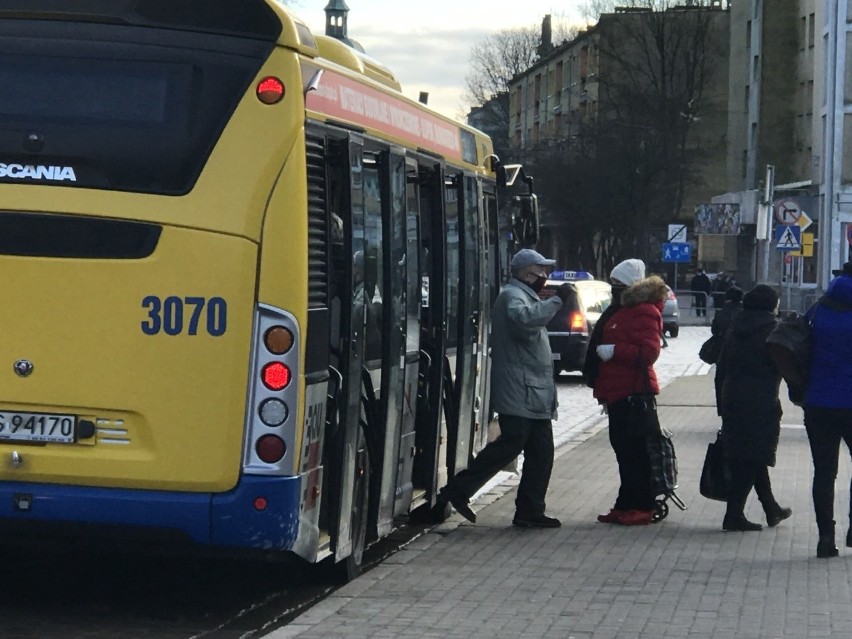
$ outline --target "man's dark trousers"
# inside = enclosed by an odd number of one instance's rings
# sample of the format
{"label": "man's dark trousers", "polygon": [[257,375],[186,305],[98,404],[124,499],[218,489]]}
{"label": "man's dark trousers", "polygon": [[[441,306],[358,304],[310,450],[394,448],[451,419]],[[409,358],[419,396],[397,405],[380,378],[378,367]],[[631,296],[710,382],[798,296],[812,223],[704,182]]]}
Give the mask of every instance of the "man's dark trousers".
{"label": "man's dark trousers", "polygon": [[[840,442],[842,438],[852,454],[852,409],[815,407],[807,405],[804,412],[804,419],[813,461],[814,473],[812,491],[817,525],[820,535],[830,535],[834,533],[834,506],[835,484],[838,470]],[[852,520],[852,497],[850,497],[850,520]]]}
{"label": "man's dark trousers", "polygon": [[456,475],[449,483],[449,488],[469,498],[499,471],[523,452],[524,462],[516,499],[516,518],[534,518],[544,514],[546,492],[549,484],[553,463],[554,448],[551,419],[535,419],[501,414],[499,418],[500,436],[485,447],[474,459],[469,467]]}

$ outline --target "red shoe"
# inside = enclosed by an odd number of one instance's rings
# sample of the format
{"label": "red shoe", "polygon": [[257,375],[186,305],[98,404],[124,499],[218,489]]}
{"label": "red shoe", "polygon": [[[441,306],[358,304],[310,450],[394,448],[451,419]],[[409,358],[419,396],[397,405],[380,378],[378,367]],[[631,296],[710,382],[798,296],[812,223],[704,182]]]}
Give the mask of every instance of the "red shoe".
{"label": "red shoe", "polygon": [[628,511],[619,509],[612,508],[609,513],[605,514],[601,514],[597,516],[597,521],[601,523],[610,523],[615,524],[620,523],[622,517],[628,513]]}
{"label": "red shoe", "polygon": [[629,526],[632,525],[646,525],[651,523],[654,512],[653,510],[637,510],[629,510],[619,519],[618,523]]}

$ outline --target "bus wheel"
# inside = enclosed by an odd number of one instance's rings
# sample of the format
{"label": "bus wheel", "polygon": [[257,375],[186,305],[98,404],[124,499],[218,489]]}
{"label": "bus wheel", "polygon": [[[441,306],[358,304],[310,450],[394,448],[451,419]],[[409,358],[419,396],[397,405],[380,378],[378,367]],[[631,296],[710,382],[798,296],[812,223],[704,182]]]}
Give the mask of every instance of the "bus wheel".
{"label": "bus wheel", "polygon": [[370,469],[370,461],[365,436],[363,430],[359,429],[353,487],[352,511],[350,524],[351,536],[351,552],[349,556],[335,565],[335,582],[346,583],[354,579],[362,573],[363,554],[365,549],[368,520]]}

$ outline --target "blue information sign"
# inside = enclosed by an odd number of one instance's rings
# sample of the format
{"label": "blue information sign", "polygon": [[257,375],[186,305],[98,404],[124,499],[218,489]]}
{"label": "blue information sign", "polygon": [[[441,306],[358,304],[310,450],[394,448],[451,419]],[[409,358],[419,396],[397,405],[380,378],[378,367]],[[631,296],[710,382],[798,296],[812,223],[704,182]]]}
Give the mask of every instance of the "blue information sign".
{"label": "blue information sign", "polygon": [[691,247],[690,243],[672,242],[670,243],[663,243],[662,248],[662,256],[664,262],[691,262]]}

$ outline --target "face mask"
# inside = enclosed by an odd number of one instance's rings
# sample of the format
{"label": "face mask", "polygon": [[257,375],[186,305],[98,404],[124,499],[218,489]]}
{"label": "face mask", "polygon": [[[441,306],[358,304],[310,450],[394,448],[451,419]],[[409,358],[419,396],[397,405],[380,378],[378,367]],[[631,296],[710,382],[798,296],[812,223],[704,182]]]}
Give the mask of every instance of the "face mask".
{"label": "face mask", "polygon": [[622,284],[615,285],[611,285],[612,298],[616,303],[620,303],[621,295],[628,287]]}
{"label": "face mask", "polygon": [[547,276],[538,276],[531,284],[529,284],[530,288],[537,294],[542,290],[547,280]]}

